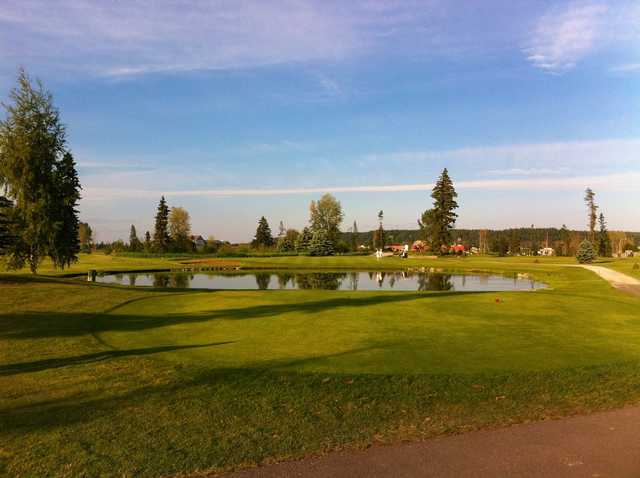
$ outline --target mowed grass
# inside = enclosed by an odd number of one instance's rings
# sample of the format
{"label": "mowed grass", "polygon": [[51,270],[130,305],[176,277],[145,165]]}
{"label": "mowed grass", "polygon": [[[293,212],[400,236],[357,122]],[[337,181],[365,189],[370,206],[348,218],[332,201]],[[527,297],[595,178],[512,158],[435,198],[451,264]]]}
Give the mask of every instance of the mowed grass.
{"label": "mowed grass", "polygon": [[[616,291],[590,271],[562,267],[560,260],[498,259],[381,261],[359,258],[303,258],[243,259],[243,267],[288,268],[362,268],[435,267],[447,269],[529,272],[549,284],[551,289],[533,292],[445,294],[441,293],[293,291],[212,291],[135,289],[56,278],[33,278],[17,274],[0,276],[0,473],[9,476],[162,476],[200,471],[218,471],[341,448],[431,436],[591,411],[635,402],[640,399],[640,300]],[[94,255],[76,268],[94,268],[102,259],[112,271],[113,260]],[[153,268],[154,261],[138,259],[133,268]]]}

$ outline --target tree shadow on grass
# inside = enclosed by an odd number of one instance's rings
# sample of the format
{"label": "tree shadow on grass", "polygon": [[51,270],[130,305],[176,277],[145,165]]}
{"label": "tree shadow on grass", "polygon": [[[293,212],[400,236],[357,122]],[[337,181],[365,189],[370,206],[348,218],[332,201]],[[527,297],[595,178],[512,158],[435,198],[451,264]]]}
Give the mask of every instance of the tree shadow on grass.
{"label": "tree shadow on grass", "polygon": [[24,373],[35,372],[75,365],[83,365],[118,358],[150,355],[158,353],[183,350],[216,346],[234,343],[233,341],[193,345],[183,345],[163,346],[144,348],[121,350],[111,350],[71,357],[48,359],[29,362],[24,362],[4,365],[0,365],[0,376],[9,376]]}
{"label": "tree shadow on grass", "polygon": [[[107,332],[133,332],[154,329],[178,324],[199,323],[218,320],[242,320],[275,317],[290,313],[315,314],[338,308],[354,308],[414,301],[425,303],[447,297],[474,294],[483,294],[483,292],[446,292],[442,293],[418,293],[396,294],[390,293],[362,296],[333,297],[325,300],[259,305],[246,307],[218,309],[197,313],[181,314],[143,315],[111,313],[107,314],[77,313],[48,313],[38,312],[19,314],[0,314],[0,339],[21,339],[69,337]],[[215,301],[215,293],[211,293],[212,301]]]}
{"label": "tree shadow on grass", "polygon": [[[227,407],[233,407],[242,402],[249,404],[256,396],[273,394],[273,385],[285,378],[289,378],[305,388],[317,387],[318,375],[314,373],[303,373],[291,369],[313,362],[367,352],[385,346],[380,342],[334,353],[317,356],[259,361],[242,368],[219,367],[207,368],[192,367],[170,382],[158,385],[146,378],[137,383],[134,379],[125,393],[112,393],[109,383],[114,377],[106,373],[102,386],[96,390],[52,400],[45,400],[0,410],[0,430],[8,432],[18,431],[22,433],[69,426],[78,423],[87,423],[116,413],[127,406],[141,406],[149,401],[157,412],[158,407],[183,407],[175,404],[193,397],[202,397],[202,386],[210,391],[203,396],[212,402],[228,400]],[[171,347],[123,351],[116,355],[108,355],[103,359],[146,355],[163,351],[222,345],[229,342],[221,343]],[[67,365],[82,365],[95,366],[92,360],[81,361],[85,356],[80,356],[66,364],[55,364],[60,367]],[[34,362],[27,364],[35,369],[10,373],[32,372],[41,364]],[[92,373],[99,377],[99,369],[94,369]],[[70,375],[77,373],[69,370]]]}

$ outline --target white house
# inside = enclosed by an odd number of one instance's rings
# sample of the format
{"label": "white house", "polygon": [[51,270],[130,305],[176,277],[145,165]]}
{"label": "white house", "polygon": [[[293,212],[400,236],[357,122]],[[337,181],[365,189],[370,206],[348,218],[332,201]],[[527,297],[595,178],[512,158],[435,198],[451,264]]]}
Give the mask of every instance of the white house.
{"label": "white house", "polygon": [[544,247],[538,251],[538,255],[543,256],[553,256],[555,255],[555,251],[553,248],[549,247]]}

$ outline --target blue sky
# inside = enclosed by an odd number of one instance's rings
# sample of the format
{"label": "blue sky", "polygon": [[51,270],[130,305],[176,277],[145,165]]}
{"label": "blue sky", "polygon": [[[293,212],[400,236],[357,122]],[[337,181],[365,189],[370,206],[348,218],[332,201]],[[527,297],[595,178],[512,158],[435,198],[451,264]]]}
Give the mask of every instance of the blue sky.
{"label": "blue sky", "polygon": [[583,189],[591,185],[612,229],[640,230],[640,4],[635,1],[458,1],[442,0],[266,1],[118,2],[59,0],[54,10],[45,0],[4,0],[0,9],[0,97],[6,98],[20,64],[46,83],[61,110],[84,185],[81,216],[93,226],[99,240],[127,239],[130,223],[141,232],[151,228],[156,205],[163,193],[172,206],[183,206],[191,213],[194,232],[234,241],[250,240],[260,215],[266,215],[275,230],[280,219],[289,227],[305,226],[309,201],[331,191],[342,202],[346,215],[344,230],[356,220],[361,231],[375,226],[377,210],[384,209],[387,227],[413,228],[421,212],[429,206],[429,186],[447,166],[459,191],[459,227],[561,226],[584,228]]}

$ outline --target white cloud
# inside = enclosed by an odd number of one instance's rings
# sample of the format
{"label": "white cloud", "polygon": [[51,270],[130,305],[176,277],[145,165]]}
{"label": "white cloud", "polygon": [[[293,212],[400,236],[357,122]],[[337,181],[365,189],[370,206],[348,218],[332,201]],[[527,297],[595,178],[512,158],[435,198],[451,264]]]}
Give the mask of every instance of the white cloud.
{"label": "white cloud", "polygon": [[[334,61],[353,57],[381,43],[378,34],[381,27],[407,30],[402,26],[419,24],[427,18],[427,7],[435,0],[419,0],[415,2],[399,2],[355,0],[351,2],[300,0],[283,0],[275,2],[259,0],[193,0],[186,2],[171,0],[106,2],[101,0],[58,0],[53,9],[48,0],[4,0],[0,9],[0,54],[4,60],[14,59],[16,63],[35,63],[39,65],[116,77],[125,77],[149,73],[228,69],[310,61]],[[320,80],[326,90],[340,88],[329,79]]]}
{"label": "white cloud", "polygon": [[[172,191],[91,187],[86,189],[83,196],[85,200],[96,200],[100,201],[127,198],[156,198],[163,195],[169,198],[186,197],[226,197],[271,196],[332,193],[385,193],[423,191],[430,191],[433,186],[432,182],[423,184],[407,184],[385,185],[308,187],[294,188],[268,189],[257,188],[243,189],[178,190]],[[584,189],[586,186],[597,187],[603,190],[614,188],[618,190],[636,188],[640,180],[640,172],[636,171],[595,176],[575,176],[544,178],[510,179],[496,179],[456,181],[455,185],[457,189],[510,190],[537,190],[541,189],[562,190]]]}
{"label": "white cloud", "polygon": [[573,68],[583,58],[599,46],[605,23],[604,17],[609,9],[605,3],[574,2],[566,6],[560,7],[556,6],[538,20],[524,50],[528,60],[536,67],[550,72],[557,73]]}
{"label": "white cloud", "polygon": [[0,53],[33,56],[44,63],[48,58],[81,69],[94,68],[96,73],[115,76],[136,75],[151,72],[233,68],[312,60],[335,60],[357,52],[362,45],[352,24],[317,3],[299,0],[286,0],[279,2],[221,0],[216,2],[197,0],[186,4],[169,0],[158,0],[151,3],[134,0],[123,2],[105,2],[93,0],[62,0],[53,8],[45,0],[5,0],[0,11],[0,24],[8,38],[11,30],[20,35],[23,49],[18,48],[9,38],[2,39]]}
{"label": "white cloud", "polygon": [[640,72],[640,63],[626,63],[628,64],[624,64],[618,65],[612,68],[612,71],[616,73],[625,73]]}
{"label": "white cloud", "polygon": [[364,161],[475,161],[482,162],[492,160],[515,164],[521,163],[526,164],[547,162],[551,161],[564,165],[569,164],[575,167],[576,163],[585,164],[589,163],[604,164],[613,163],[640,162],[640,139],[607,139],[591,141],[574,141],[520,144],[512,144],[492,146],[481,146],[438,151],[437,150],[398,152],[379,154],[372,154],[365,156]]}
{"label": "white cloud", "polygon": [[560,168],[517,168],[497,169],[486,171],[485,174],[493,176],[551,176],[569,173],[569,168],[565,167]]}

